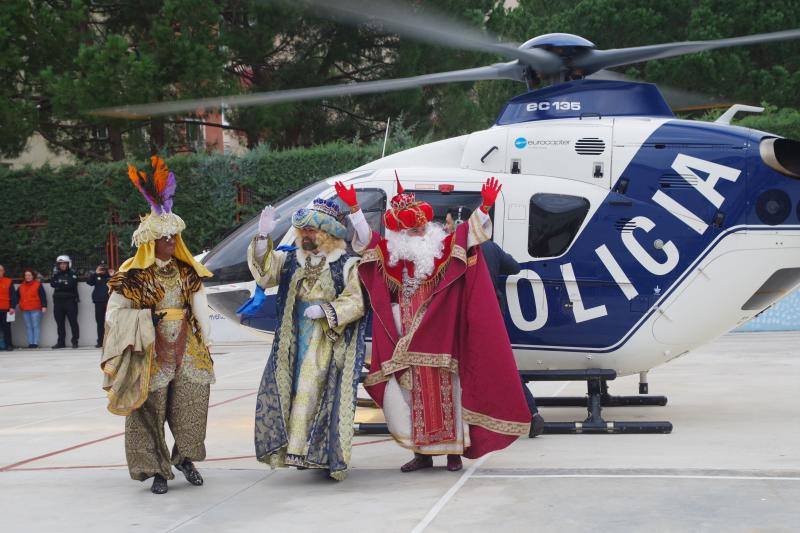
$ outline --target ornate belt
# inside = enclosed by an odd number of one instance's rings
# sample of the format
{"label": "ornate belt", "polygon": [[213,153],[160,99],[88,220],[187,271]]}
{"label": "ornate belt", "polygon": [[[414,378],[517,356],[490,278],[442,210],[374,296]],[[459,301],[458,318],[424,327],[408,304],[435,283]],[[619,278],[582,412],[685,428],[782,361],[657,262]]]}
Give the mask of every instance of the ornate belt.
{"label": "ornate belt", "polygon": [[158,309],[154,312],[159,313],[165,313],[162,320],[171,321],[179,321],[185,318],[185,308],[166,308],[162,309]]}

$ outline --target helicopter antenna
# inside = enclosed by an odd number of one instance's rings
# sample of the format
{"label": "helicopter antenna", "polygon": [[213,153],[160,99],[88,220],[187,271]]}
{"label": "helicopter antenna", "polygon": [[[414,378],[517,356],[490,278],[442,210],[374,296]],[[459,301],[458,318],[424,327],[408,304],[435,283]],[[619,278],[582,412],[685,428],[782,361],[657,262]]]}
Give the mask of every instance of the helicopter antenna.
{"label": "helicopter antenna", "polygon": [[387,117],[386,127],[384,140],[381,158],[385,157],[385,152],[388,138],[390,123],[390,117]]}

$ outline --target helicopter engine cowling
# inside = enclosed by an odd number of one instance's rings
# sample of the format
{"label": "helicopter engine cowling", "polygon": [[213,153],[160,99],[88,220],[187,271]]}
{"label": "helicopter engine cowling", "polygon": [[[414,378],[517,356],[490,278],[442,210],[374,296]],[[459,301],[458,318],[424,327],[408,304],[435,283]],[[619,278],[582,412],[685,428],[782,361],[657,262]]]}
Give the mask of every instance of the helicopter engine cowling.
{"label": "helicopter engine cowling", "polygon": [[800,142],[793,140],[781,138],[766,138],[761,141],[759,148],[760,154],[764,163],[774,170],[789,177],[800,178]]}

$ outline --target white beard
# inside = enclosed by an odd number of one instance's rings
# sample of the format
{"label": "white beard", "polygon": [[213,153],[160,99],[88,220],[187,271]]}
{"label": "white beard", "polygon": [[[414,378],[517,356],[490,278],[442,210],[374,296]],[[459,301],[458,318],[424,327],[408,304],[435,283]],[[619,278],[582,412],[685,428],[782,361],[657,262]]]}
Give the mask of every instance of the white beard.
{"label": "white beard", "polygon": [[445,239],[447,234],[443,226],[437,223],[428,223],[424,236],[410,236],[405,229],[397,232],[386,229],[387,248],[389,253],[389,266],[396,266],[399,260],[408,260],[414,264],[414,278],[425,279],[433,273],[435,260],[442,257]]}

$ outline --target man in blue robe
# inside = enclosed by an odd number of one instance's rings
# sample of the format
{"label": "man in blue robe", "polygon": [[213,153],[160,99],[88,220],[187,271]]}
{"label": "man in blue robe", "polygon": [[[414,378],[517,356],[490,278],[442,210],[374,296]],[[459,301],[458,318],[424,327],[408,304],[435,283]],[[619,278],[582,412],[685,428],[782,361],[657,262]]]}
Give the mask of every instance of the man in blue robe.
{"label": "man in blue robe", "polygon": [[299,209],[292,217],[297,249],[287,250],[274,249],[270,234],[275,226],[275,210],[268,205],[261,214],[258,233],[248,248],[248,264],[256,282],[263,289],[278,286],[277,302],[278,318],[272,350],[258,391],[255,426],[255,445],[257,459],[271,466],[326,469],[331,477],[338,480],[345,479],[350,460],[357,387],[364,358],[365,305],[356,267],[360,258],[347,252],[345,242],[346,233],[342,214],[335,203],[317,198],[310,208]]}

